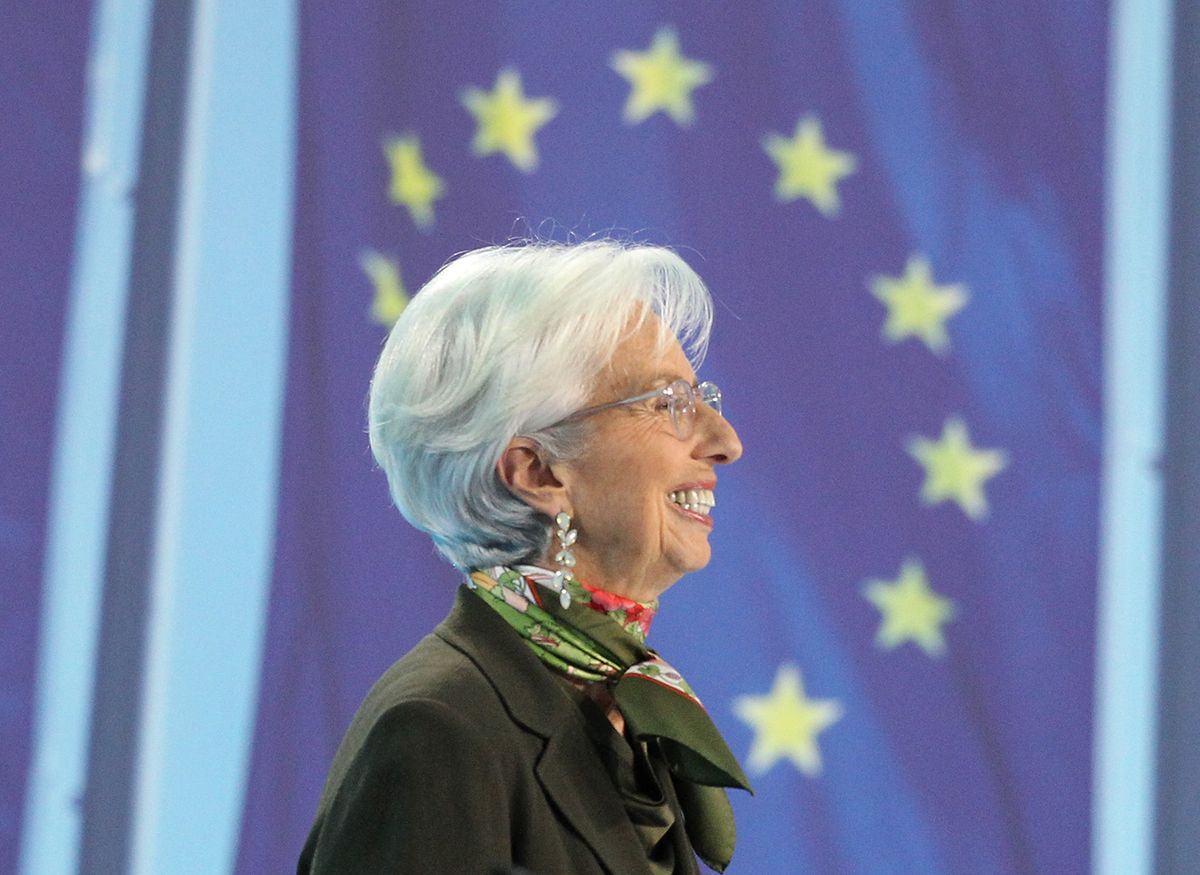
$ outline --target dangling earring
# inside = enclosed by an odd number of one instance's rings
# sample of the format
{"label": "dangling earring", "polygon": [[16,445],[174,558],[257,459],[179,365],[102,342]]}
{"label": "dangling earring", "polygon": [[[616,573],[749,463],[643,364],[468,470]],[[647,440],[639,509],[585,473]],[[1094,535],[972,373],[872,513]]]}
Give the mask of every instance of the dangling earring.
{"label": "dangling earring", "polygon": [[576,563],[576,559],[570,548],[575,544],[578,536],[577,530],[571,528],[572,518],[567,512],[560,512],[555,516],[556,531],[555,535],[559,544],[559,549],[554,558],[555,563],[560,567],[554,573],[552,588],[559,593],[560,603],[565,610],[570,607],[571,595],[565,584],[574,581],[573,569]]}

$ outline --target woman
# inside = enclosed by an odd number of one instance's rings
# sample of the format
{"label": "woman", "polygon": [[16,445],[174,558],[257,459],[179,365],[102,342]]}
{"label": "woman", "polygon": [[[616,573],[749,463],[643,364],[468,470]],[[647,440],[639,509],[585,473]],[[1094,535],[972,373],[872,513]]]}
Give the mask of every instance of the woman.
{"label": "woman", "polygon": [[486,873],[519,867],[540,875],[698,872],[695,856],[723,872],[734,845],[732,813],[723,787],[749,788],[745,776],[686,682],[644,643],[660,595],[684,574],[707,565],[717,467],[735,461],[743,451],[734,429],[721,417],[720,393],[711,383],[698,384],[692,366],[703,357],[711,322],[711,301],[701,281],[677,255],[662,248],[602,241],[571,245],[541,243],[472,251],[449,263],[416,295],[391,332],[375,371],[369,403],[369,440],[399,509],[468,578],[449,617],[375,683],[336,754],[299,867],[301,873],[399,872]]}

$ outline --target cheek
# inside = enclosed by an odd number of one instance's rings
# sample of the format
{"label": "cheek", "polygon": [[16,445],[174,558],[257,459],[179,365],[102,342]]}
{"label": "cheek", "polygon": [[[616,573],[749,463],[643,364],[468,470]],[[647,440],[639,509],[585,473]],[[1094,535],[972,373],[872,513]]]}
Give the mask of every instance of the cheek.
{"label": "cheek", "polygon": [[635,553],[653,552],[659,550],[665,536],[669,533],[671,509],[665,505],[665,496],[646,477],[637,475],[633,466],[611,470],[607,479],[602,481],[608,485],[592,492],[594,525],[604,528],[603,538],[611,545]]}
{"label": "cheek", "polygon": [[628,537],[642,539],[653,537],[653,533],[665,527],[666,515],[662,512],[669,509],[662,506],[662,502],[654,490],[644,485],[629,485],[614,504],[620,507],[619,515],[629,529]]}
{"label": "cheek", "polygon": [[670,532],[672,511],[666,497],[668,472],[678,465],[658,443],[659,433],[643,429],[629,429],[593,448],[594,452],[577,471],[576,502],[581,525],[593,529],[593,536],[612,546],[620,544],[623,549],[639,552],[659,550],[663,538]]}

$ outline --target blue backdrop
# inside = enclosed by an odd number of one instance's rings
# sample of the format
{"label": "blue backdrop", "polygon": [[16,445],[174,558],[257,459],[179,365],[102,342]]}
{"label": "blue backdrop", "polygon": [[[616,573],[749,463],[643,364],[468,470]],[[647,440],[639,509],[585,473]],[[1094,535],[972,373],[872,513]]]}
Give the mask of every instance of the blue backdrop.
{"label": "blue backdrop", "polygon": [[1101,432],[1101,293],[1106,4],[950,3],[905,7],[834,1],[702,9],[675,3],[604,5],[510,4],[448,18],[435,3],[301,4],[299,125],[292,314],[275,564],[255,742],[237,870],[282,871],[292,860],[309,824],[330,755],[370,681],[436,623],[449,606],[457,577],[395,513],[364,443],[364,396],[375,355],[402,302],[453,252],[519,235],[565,238],[610,233],[676,246],[709,282],[719,304],[711,353],[702,375],[721,383],[747,455],[722,478],[712,564],[668,593],[651,642],[687,674],[750,771],[759,794],[735,799],[741,834],[734,872],[1072,872],[1088,868],[1094,623]]}
{"label": "blue backdrop", "polygon": [[[176,448],[215,447],[161,505],[145,628],[117,630],[152,642],[140,678],[148,700],[129,762],[109,764],[142,790],[124,823],[141,861],[171,860],[170,871],[210,871],[205,852],[246,874],[292,869],[335,747],[369,684],[445,615],[459,578],[395,512],[365,443],[365,398],[374,358],[406,300],[452,253],[521,236],[567,239],[611,235],[675,246],[709,283],[718,304],[711,353],[700,374],[719,383],[747,454],[721,477],[712,564],[667,593],[650,642],[689,677],[749,773],[758,795],[734,794],[740,837],[731,872],[1084,872],[1092,861],[1094,708],[1102,430],[1104,206],[1109,4],[960,1],[900,5],[827,0],[798,4],[498,3],[449,14],[436,2],[300,0],[290,301],[283,307],[265,289],[276,252],[226,219],[238,198],[259,196],[227,168],[290,167],[290,137],[246,136],[284,126],[290,104],[270,119],[231,96],[290,45],[257,52],[232,3],[198,3],[185,140],[181,305],[172,316],[165,419],[181,424]],[[106,428],[55,418],[80,186],[81,126],[90,3],[10,11],[0,38],[0,170],[0,604],[0,872],[15,870],[32,760],[60,766],[55,709],[36,734],[37,662],[46,664],[46,552],[54,442],[69,428],[107,453]],[[58,825],[78,818],[79,774],[49,774],[41,849],[75,871],[74,841]],[[236,373],[249,346],[277,347],[285,308],[289,322],[277,492],[273,379]],[[59,623],[56,655],[82,693],[92,689],[93,629]],[[221,529],[255,513],[170,517],[172,503],[204,493],[198,506],[276,515],[243,541]],[[114,34],[155,3],[97,3]],[[133,210],[139,189],[130,177],[85,179]],[[252,450],[220,426],[258,413],[266,422]],[[257,614],[257,534],[273,570],[264,619]],[[223,809],[183,838],[174,826],[200,804]],[[85,611],[89,581],[68,579],[57,599]],[[205,143],[203,123],[224,113],[237,121]],[[117,316],[98,348],[120,350],[123,326]],[[127,265],[112,252],[101,273],[115,286]],[[86,765],[89,727],[78,726],[75,758]],[[211,50],[232,32],[236,66]],[[103,469],[78,492],[106,496]],[[101,544],[108,520],[87,520]],[[288,196],[263,186],[281,212]],[[81,357],[77,371],[110,367]],[[217,787],[201,804],[192,788]]]}
{"label": "blue backdrop", "polygon": [[[5,658],[0,661],[0,872],[15,871],[23,800],[28,778],[38,638],[42,605],[42,571],[48,514],[50,473],[62,349],[72,265],[72,246],[79,192],[83,96],[90,3],[81,2],[42,8],[17,3],[5,9],[0,41],[0,191],[0,357],[0,641]],[[45,51],[51,39],[55,51]]]}

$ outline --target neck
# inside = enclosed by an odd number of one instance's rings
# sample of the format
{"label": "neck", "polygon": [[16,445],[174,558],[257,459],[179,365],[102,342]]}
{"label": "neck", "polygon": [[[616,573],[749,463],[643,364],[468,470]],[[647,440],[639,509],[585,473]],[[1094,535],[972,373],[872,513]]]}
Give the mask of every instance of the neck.
{"label": "neck", "polygon": [[[620,597],[643,603],[655,602],[682,576],[665,577],[661,574],[653,574],[645,568],[611,567],[605,563],[597,561],[585,552],[576,550],[577,564],[573,570],[576,578],[585,582],[589,588],[599,590]],[[558,567],[548,555],[539,563],[541,567],[552,570]]]}
{"label": "neck", "polygon": [[[658,608],[658,599],[643,601],[596,586],[590,581],[577,576],[568,586],[574,602],[585,605],[594,611],[608,615],[616,621],[628,632],[643,643],[648,635],[651,622]],[[522,575],[545,586],[554,573],[548,566],[522,566],[515,567]]]}

